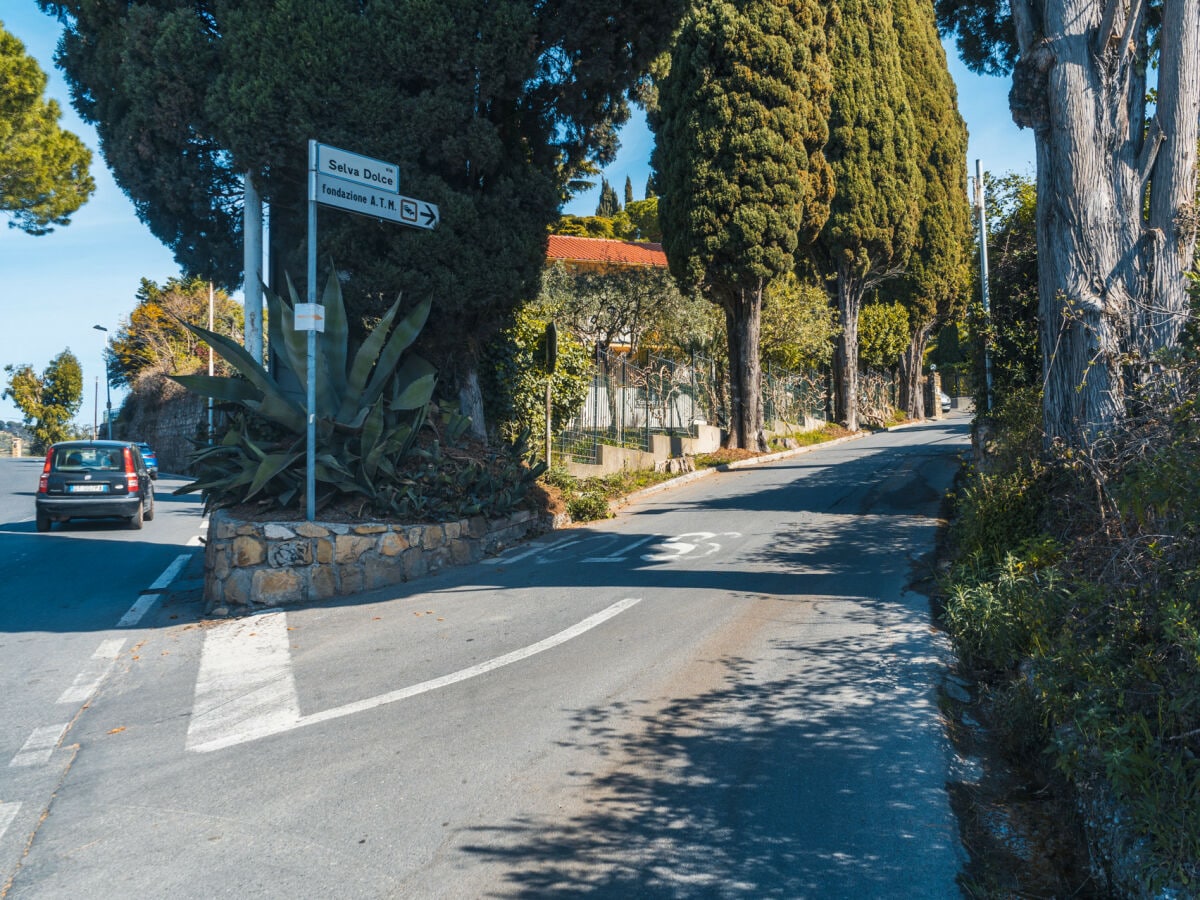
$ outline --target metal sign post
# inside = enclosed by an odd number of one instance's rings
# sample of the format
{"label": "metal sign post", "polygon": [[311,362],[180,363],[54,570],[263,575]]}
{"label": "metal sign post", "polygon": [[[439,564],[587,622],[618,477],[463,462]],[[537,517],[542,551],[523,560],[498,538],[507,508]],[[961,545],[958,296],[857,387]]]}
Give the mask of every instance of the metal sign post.
{"label": "metal sign post", "polygon": [[322,204],[373,218],[421,229],[434,229],[440,220],[438,207],[432,203],[399,195],[399,168],[394,164],[309,140],[308,149],[307,303],[298,305],[294,317],[295,329],[307,331],[306,368],[306,520],[312,522],[315,516],[316,398],[316,333],[323,330],[323,312],[317,302],[317,205]]}
{"label": "metal sign post", "polygon": [[[307,331],[306,364],[306,521],[313,522],[315,517],[315,455],[316,451],[315,426],[316,380],[316,332],[314,328]],[[317,275],[317,212],[316,189],[318,158],[318,143],[314,140],[309,140],[309,181],[307,211],[308,221],[307,264],[307,302],[315,305],[317,301],[316,279]]]}

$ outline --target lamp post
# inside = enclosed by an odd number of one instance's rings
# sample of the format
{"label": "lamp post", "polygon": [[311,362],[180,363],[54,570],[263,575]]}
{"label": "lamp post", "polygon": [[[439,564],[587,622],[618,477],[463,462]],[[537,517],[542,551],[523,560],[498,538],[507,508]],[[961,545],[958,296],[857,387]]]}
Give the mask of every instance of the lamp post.
{"label": "lamp post", "polygon": [[[105,365],[106,383],[106,438],[112,440],[112,413],[110,385],[107,373],[107,369]],[[108,329],[98,324],[93,326],[94,329],[103,332],[107,334]]]}

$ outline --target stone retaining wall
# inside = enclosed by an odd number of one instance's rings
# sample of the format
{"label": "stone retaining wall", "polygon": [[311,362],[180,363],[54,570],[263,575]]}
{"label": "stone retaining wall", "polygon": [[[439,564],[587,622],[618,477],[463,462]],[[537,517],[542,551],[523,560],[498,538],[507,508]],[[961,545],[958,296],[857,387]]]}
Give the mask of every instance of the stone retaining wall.
{"label": "stone retaining wall", "polygon": [[245,613],[258,608],[307,603],[394,585],[438,571],[445,566],[471,563],[550,526],[533,512],[521,511],[496,521],[477,518],[433,525],[359,524],[320,522],[250,522],[236,519],[222,509],[211,516],[205,555],[205,614]]}

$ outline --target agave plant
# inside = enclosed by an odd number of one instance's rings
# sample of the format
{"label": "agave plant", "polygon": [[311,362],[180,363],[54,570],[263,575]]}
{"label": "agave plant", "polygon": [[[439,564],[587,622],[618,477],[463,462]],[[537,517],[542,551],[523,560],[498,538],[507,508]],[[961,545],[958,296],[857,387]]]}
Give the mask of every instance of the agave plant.
{"label": "agave plant", "polygon": [[[433,365],[408,350],[426,321],[432,301],[422,302],[398,320],[399,298],[353,353],[340,283],[331,275],[323,292],[325,331],[317,342],[315,423],[317,449],[315,467],[319,501],[326,502],[336,495],[357,494],[373,500],[381,497],[380,485],[402,479],[400,462],[413,448],[420,428],[425,424],[437,377]],[[192,325],[185,325],[239,372],[237,376],[179,375],[172,378],[190,390],[233,408],[229,427],[216,445],[199,447],[193,456],[198,478],[179,492],[204,491],[206,507],[225,506],[268,497],[284,507],[300,499],[304,489],[307,412],[304,399],[289,393],[243,347],[226,337]],[[305,385],[307,377],[307,335],[294,329],[294,306],[300,299],[289,279],[290,304],[266,290],[272,353]],[[443,423],[451,441],[461,435],[470,421],[453,414]]]}

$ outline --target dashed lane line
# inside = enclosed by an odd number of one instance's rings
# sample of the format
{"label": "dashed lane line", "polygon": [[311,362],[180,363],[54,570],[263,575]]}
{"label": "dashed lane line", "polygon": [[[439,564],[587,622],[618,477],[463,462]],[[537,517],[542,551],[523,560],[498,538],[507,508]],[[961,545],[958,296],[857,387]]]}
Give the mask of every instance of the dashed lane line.
{"label": "dashed lane line", "polygon": [[64,723],[53,725],[37,727],[22,747],[9,763],[9,767],[27,767],[43,764],[49,761],[54,751],[60,743],[68,730],[70,723]]}
{"label": "dashed lane line", "polygon": [[124,643],[124,639],[109,639],[103,641],[82,670],[78,674],[70,687],[66,689],[58,699],[57,703],[84,703],[93,695],[116,662]]}
{"label": "dashed lane line", "polygon": [[165,590],[174,580],[192,558],[192,553],[179,555],[147,590],[143,592],[130,608],[117,623],[117,627],[122,628],[132,627],[138,624],[149,610],[162,596],[160,592]]}
{"label": "dashed lane line", "polygon": [[15,818],[21,806],[21,802],[8,802],[0,801],[0,838],[2,838],[7,829]]}

